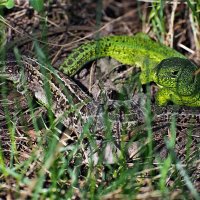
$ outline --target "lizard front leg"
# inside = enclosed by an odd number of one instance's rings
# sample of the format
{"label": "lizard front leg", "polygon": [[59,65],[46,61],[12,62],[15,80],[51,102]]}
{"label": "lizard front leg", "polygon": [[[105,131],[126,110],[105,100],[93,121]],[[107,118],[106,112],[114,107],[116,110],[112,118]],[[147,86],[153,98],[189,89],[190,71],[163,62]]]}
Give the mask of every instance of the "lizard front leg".
{"label": "lizard front leg", "polygon": [[198,94],[194,96],[180,96],[176,94],[169,88],[160,88],[156,95],[156,103],[160,106],[164,106],[168,104],[166,103],[172,102],[173,104],[180,105],[188,106],[199,107],[200,105],[200,95]]}
{"label": "lizard front leg", "polygon": [[166,104],[170,101],[172,101],[173,92],[171,91],[167,88],[160,88],[156,95],[156,102],[159,106],[163,106],[168,105]]}

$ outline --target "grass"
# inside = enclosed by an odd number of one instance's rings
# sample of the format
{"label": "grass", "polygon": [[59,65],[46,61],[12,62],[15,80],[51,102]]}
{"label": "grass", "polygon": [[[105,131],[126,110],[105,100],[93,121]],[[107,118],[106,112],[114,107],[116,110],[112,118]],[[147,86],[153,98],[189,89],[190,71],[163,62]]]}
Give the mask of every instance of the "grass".
{"label": "grass", "polygon": [[[196,133],[188,130],[189,135],[186,143],[187,157],[181,160],[174,152],[175,145],[177,141],[178,133],[176,125],[176,118],[172,119],[170,128],[160,133],[155,131],[152,127],[152,122],[150,99],[148,99],[147,106],[147,111],[145,114],[145,131],[133,131],[132,136],[128,141],[122,140],[120,144],[120,152],[119,156],[114,149],[109,151],[108,148],[113,146],[117,143],[113,138],[112,127],[110,123],[108,113],[105,113],[104,120],[104,128],[105,132],[104,141],[101,147],[96,144],[95,139],[96,132],[90,128],[93,123],[92,119],[83,125],[83,131],[79,138],[73,136],[70,138],[71,133],[59,123],[57,124],[53,115],[50,109],[46,112],[37,102],[37,100],[27,96],[27,108],[21,108],[20,98],[11,105],[8,96],[11,91],[12,84],[8,82],[1,85],[1,98],[5,100],[1,108],[4,114],[4,118],[0,120],[2,124],[1,130],[0,145],[0,198],[23,199],[76,199],[156,199],[200,199],[199,195],[194,185],[192,173],[195,162],[199,162],[198,149],[194,158],[190,156],[192,152],[191,135]],[[149,10],[143,19],[150,29],[150,34],[155,36],[160,42],[166,42],[167,34],[171,31],[170,26],[166,21],[173,23],[169,19],[169,10],[173,10],[170,5],[161,0],[157,2],[146,4]],[[189,46],[189,49],[193,47],[195,51],[199,49],[198,45],[199,21],[199,1],[195,4],[188,0],[186,8],[191,14],[192,27],[188,27],[192,30],[194,38],[190,41],[196,41],[194,46]],[[40,45],[35,45],[35,53],[41,62],[43,62],[49,66],[48,57],[50,50],[47,46]],[[162,137],[162,140],[170,153],[165,158],[161,158],[160,152],[155,150],[155,146],[159,143],[156,139],[156,136]],[[130,85],[133,86],[132,80],[135,80],[135,87],[139,90],[137,80],[138,75],[126,79],[125,91],[130,91]],[[31,1],[34,8],[39,12],[44,9],[42,1]],[[114,164],[105,163],[104,151],[112,153],[108,160],[112,158],[116,161]],[[175,14],[175,19],[182,18],[182,13],[178,5]],[[127,153],[129,145],[136,149],[132,151],[133,157],[128,157]],[[173,45],[182,52],[189,55],[184,49],[180,49],[176,38]],[[127,136],[127,128],[125,124],[121,132],[122,138]],[[109,9],[115,8],[120,10],[120,5],[125,6],[122,4],[116,4],[114,0],[112,5]],[[98,20],[96,24],[100,29],[102,21],[98,12],[96,19]],[[177,35],[178,30],[177,25],[174,21],[173,35]],[[95,153],[98,153],[99,161],[95,164],[94,159]],[[41,24],[45,34],[46,26],[45,28],[46,21],[42,21]],[[149,95],[152,90],[152,86],[146,88]],[[51,96],[47,83],[46,93]],[[142,12],[143,6],[137,8]],[[196,169],[197,177],[200,172]],[[103,6],[99,0],[98,5]],[[122,29],[114,31],[122,32]],[[129,28],[123,23],[124,27]],[[76,36],[71,33],[74,38]],[[197,147],[199,150],[199,142]]]}

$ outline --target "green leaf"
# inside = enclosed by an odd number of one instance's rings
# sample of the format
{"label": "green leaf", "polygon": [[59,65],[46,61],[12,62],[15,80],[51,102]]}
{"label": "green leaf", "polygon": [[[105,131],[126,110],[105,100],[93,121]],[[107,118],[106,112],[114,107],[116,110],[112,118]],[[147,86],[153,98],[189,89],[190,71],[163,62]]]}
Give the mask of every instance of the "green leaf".
{"label": "green leaf", "polygon": [[0,6],[4,6],[9,9],[10,9],[14,7],[14,0],[0,0]]}
{"label": "green leaf", "polygon": [[29,0],[30,4],[36,11],[41,12],[43,10],[44,6],[44,0]]}

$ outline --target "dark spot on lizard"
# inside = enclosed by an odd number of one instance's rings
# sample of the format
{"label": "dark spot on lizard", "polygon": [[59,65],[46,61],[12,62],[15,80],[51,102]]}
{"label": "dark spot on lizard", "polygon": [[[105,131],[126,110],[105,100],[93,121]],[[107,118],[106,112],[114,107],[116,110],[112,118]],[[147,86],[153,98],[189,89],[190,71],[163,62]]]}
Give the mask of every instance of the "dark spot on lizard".
{"label": "dark spot on lizard", "polygon": [[68,66],[69,65],[73,64],[73,60],[69,59],[67,62]]}
{"label": "dark spot on lizard", "polygon": [[79,53],[77,52],[73,54],[73,58],[76,59],[78,57]]}
{"label": "dark spot on lizard", "polygon": [[86,47],[84,47],[84,51],[87,51],[89,49]]}
{"label": "dark spot on lizard", "polygon": [[84,51],[84,49],[81,48],[77,50],[80,52],[81,53],[85,52]]}

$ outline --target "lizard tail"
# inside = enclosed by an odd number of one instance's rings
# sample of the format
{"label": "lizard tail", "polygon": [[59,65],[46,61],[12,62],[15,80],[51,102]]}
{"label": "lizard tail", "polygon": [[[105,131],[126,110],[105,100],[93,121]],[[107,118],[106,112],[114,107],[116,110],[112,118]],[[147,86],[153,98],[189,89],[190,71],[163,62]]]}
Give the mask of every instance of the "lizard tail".
{"label": "lizard tail", "polygon": [[60,70],[64,72],[66,74],[70,76],[73,76],[82,66],[91,61],[102,57],[106,57],[107,56],[106,54],[105,47],[106,47],[105,43],[102,42],[102,39],[100,39],[96,41],[92,41],[82,45],[79,47],[73,50],[71,54],[67,57],[62,65],[61,64]]}

